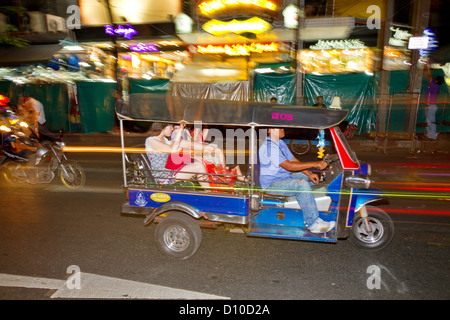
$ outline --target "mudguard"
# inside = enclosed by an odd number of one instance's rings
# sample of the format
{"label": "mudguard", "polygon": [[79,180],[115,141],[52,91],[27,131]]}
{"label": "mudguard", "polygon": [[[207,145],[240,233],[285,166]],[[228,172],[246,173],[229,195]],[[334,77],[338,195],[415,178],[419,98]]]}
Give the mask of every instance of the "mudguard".
{"label": "mudguard", "polygon": [[355,206],[355,212],[357,212],[364,206],[370,203],[381,200],[385,197],[383,197],[383,192],[377,189],[371,188],[369,189],[360,189],[355,192],[356,199]]}
{"label": "mudguard", "polygon": [[173,201],[164,204],[153,210],[144,220],[144,225],[147,225],[152,222],[155,217],[163,213],[170,211],[180,211],[185,213],[193,217],[194,218],[198,219],[202,217],[202,215],[200,211],[194,207],[185,203],[177,201]]}

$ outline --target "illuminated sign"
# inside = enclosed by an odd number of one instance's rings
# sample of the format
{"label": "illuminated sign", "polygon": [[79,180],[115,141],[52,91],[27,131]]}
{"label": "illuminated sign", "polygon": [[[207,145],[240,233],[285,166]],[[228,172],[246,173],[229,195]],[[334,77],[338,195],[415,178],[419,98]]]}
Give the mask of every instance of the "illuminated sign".
{"label": "illuminated sign", "polygon": [[228,22],[221,21],[213,19],[205,23],[202,27],[205,31],[214,35],[223,35],[229,33],[234,33],[241,34],[239,33],[249,32],[257,34],[263,33],[271,29],[272,25],[264,20],[258,17],[254,17],[244,21],[233,20]]}
{"label": "illuminated sign", "polygon": [[110,35],[113,36],[119,35],[127,39],[131,40],[133,36],[137,34],[138,32],[131,26],[127,24],[126,27],[120,25],[116,28],[110,25],[105,25],[105,33]]}
{"label": "illuminated sign", "polygon": [[154,43],[133,43],[129,45],[129,48],[131,51],[143,53],[146,52],[159,52],[159,50]]}
{"label": "illuminated sign", "polygon": [[188,46],[189,52],[195,54],[224,54],[232,56],[247,56],[253,53],[265,53],[287,51],[289,50],[289,46],[287,44],[278,42],[273,42],[269,43],[262,43],[240,44],[206,45],[195,45]]}
{"label": "illuminated sign", "polygon": [[265,0],[211,0],[209,1],[204,1],[198,5],[199,10],[202,14],[207,16],[212,15],[218,11],[237,7],[241,7],[246,5],[250,5],[255,6],[259,8],[266,9],[273,11],[277,10],[277,6],[273,3],[269,1]]}
{"label": "illuminated sign", "polygon": [[408,45],[408,49],[427,49],[428,47],[429,38],[427,37],[421,36],[423,37],[410,37],[409,40]]}
{"label": "illuminated sign", "polygon": [[436,50],[434,49],[438,48],[438,40],[435,36],[435,32],[430,29],[426,28],[425,30],[424,28],[423,35],[424,37],[428,37],[428,45],[426,49],[420,49],[419,51],[419,55],[422,56],[429,56],[432,50]]}

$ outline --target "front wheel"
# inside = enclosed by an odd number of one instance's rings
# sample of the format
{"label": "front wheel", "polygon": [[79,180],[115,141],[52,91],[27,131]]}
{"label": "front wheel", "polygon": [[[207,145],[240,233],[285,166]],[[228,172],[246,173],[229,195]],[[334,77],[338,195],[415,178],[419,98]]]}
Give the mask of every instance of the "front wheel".
{"label": "front wheel", "polygon": [[352,244],[360,248],[376,251],[384,248],[389,245],[394,235],[394,225],[389,215],[383,210],[379,208],[371,206],[367,206],[368,220],[369,226],[367,226],[366,220],[359,215],[354,218],[352,230],[348,239]]}
{"label": "front wheel", "polygon": [[[12,185],[13,185],[23,181],[19,180],[14,172],[18,172],[18,170],[23,170],[21,169],[17,169],[17,165],[16,162],[10,161],[9,162],[5,162],[2,166],[1,171],[1,173],[5,182]],[[24,175],[23,171],[19,172]]]}
{"label": "front wheel", "polygon": [[202,238],[201,230],[197,222],[191,217],[181,212],[173,211],[168,214],[157,226],[155,232],[155,239],[158,249],[167,256],[178,259],[187,259],[193,256],[198,250],[201,244]]}
{"label": "front wheel", "polygon": [[68,161],[60,164],[60,178],[62,182],[67,188],[72,189],[78,189],[84,186],[86,179],[85,175],[83,170],[79,164],[73,161]]}

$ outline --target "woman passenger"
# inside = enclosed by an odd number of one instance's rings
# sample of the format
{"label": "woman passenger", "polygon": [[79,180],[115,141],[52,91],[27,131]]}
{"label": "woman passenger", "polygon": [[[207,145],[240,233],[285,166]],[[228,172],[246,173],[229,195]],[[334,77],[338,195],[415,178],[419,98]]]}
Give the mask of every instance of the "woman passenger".
{"label": "woman passenger", "polygon": [[146,139],[145,146],[147,155],[152,165],[152,170],[158,170],[152,173],[156,181],[161,184],[170,184],[174,183],[174,179],[187,180],[195,176],[199,177],[199,182],[202,187],[206,189],[210,186],[206,179],[206,169],[203,163],[194,159],[187,161],[182,161],[181,156],[177,167],[172,172],[166,169],[167,160],[171,154],[177,154],[183,149],[192,150],[191,142],[181,139],[181,135],[185,126],[184,124],[180,124],[180,129],[177,133],[173,141],[168,139],[170,138],[173,131],[173,125],[165,123],[153,123],[149,132],[150,136]]}

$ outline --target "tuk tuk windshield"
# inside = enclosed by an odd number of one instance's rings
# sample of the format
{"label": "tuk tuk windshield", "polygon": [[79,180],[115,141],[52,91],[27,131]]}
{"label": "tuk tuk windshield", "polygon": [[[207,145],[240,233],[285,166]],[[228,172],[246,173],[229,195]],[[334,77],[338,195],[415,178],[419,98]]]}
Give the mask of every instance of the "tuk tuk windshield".
{"label": "tuk tuk windshield", "polygon": [[344,135],[340,129],[338,128],[340,127],[336,127],[332,129],[334,130],[340,141],[342,146],[345,150],[346,153],[349,157],[354,163],[358,163],[358,160],[355,153],[350,147],[348,144],[347,140],[346,140]]}

